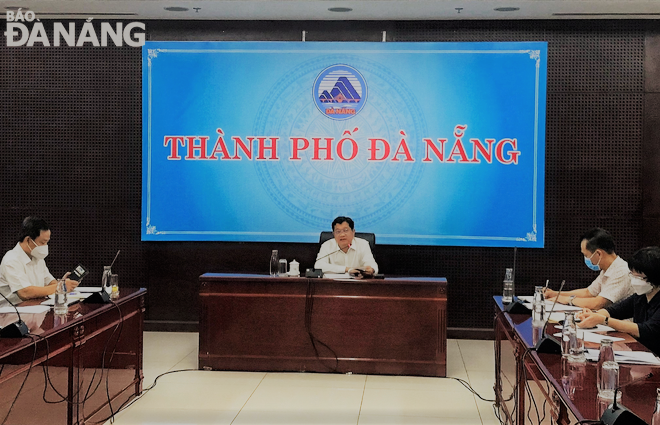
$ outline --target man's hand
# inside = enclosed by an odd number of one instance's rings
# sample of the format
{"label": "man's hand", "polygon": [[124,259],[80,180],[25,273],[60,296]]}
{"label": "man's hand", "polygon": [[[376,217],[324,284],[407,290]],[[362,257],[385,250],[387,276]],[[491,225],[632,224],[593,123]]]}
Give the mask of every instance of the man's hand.
{"label": "man's hand", "polygon": [[604,323],[606,316],[592,311],[588,309],[583,309],[576,317],[581,320],[577,325],[580,328],[591,328],[595,327],[599,324]]}
{"label": "man's hand", "polygon": [[348,272],[349,275],[353,276],[357,279],[359,279],[363,278],[362,271],[358,269],[350,269]]}
{"label": "man's hand", "polygon": [[66,289],[67,287],[67,292],[72,292],[79,284],[79,282],[74,280],[68,279],[66,279],[65,283]]}
{"label": "man's hand", "polygon": [[364,270],[366,275],[374,275],[375,271],[372,267],[368,266],[366,266]]}
{"label": "man's hand", "polygon": [[545,288],[544,292],[544,297],[549,300],[552,299],[551,301],[554,301],[554,298],[557,296],[558,292],[548,288]]}

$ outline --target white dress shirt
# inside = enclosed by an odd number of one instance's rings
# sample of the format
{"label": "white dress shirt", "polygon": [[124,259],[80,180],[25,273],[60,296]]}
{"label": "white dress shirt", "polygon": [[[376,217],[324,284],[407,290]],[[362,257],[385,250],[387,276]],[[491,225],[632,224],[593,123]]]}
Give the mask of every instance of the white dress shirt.
{"label": "white dress shirt", "polygon": [[363,269],[367,266],[374,268],[374,274],[378,273],[378,266],[371,251],[368,241],[363,239],[354,237],[350,247],[346,253],[340,250],[335,238],[330,239],[322,244],[315,263],[314,268],[318,269],[322,269],[324,273],[345,273],[348,266],[350,269],[357,268]]}
{"label": "white dress shirt", "polygon": [[599,275],[587,289],[592,296],[601,296],[614,303],[635,293],[630,282],[629,270],[627,262],[618,256],[611,264],[606,271],[601,270]]}
{"label": "white dress shirt", "polygon": [[[0,264],[0,291],[14,304],[19,303],[22,301],[15,292],[29,286],[37,286],[42,287],[46,286],[55,279],[49,271],[43,259],[32,258],[24,252],[19,243],[16,246],[5,254]],[[4,298],[0,297],[0,306],[9,304]]]}

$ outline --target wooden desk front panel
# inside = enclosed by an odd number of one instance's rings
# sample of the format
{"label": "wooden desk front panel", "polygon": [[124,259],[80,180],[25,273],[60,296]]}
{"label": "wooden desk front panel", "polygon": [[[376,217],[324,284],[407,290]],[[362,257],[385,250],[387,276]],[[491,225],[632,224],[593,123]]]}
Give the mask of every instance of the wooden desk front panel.
{"label": "wooden desk front panel", "polygon": [[[217,277],[205,275],[201,279],[200,299],[201,303],[199,367],[227,370],[299,371],[446,376],[446,282],[442,280],[416,281],[370,281],[342,282],[314,279],[275,278],[254,276],[248,279],[228,276]],[[306,328],[306,304],[308,290],[312,292],[311,332],[317,339],[318,359]]]}

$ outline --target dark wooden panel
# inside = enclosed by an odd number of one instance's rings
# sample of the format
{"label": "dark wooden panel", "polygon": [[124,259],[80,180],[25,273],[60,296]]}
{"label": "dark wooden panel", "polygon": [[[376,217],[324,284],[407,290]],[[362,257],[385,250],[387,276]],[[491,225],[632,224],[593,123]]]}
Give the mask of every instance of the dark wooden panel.
{"label": "dark wooden panel", "polygon": [[[209,277],[201,276],[200,298],[201,308],[199,366],[225,370],[254,370],[327,371],[442,376],[446,375],[446,284],[443,280],[427,281],[400,280],[341,282],[300,278],[281,279],[261,276],[237,279],[230,275],[222,277]],[[317,341],[318,359],[307,330],[307,324]]]}

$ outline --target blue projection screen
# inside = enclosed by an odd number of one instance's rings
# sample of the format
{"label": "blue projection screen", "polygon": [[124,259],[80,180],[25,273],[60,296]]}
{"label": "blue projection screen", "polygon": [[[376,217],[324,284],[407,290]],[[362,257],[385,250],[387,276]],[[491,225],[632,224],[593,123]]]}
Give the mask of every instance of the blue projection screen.
{"label": "blue projection screen", "polygon": [[330,223],[339,214],[354,218],[357,231],[375,232],[379,244],[544,247],[544,185],[547,42],[463,43],[190,42],[147,42],[143,48],[143,164],[142,241],[239,241],[318,242],[320,230],[330,230]]}

